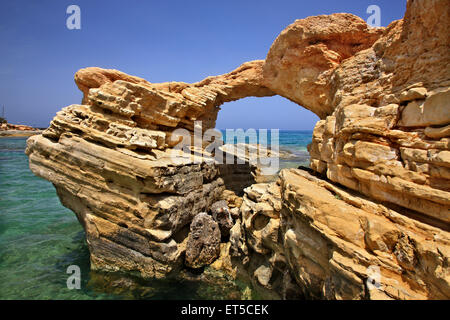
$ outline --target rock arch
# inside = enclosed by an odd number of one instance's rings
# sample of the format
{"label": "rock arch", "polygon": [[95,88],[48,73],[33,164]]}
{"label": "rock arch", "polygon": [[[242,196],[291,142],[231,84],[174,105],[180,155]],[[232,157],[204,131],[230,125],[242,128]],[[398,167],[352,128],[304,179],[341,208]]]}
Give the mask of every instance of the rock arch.
{"label": "rock arch", "polygon": [[199,82],[190,84],[182,82],[152,83],[140,78],[130,76],[116,70],[108,70],[97,68],[88,68],[78,71],[75,76],[75,82],[84,94],[83,100],[85,104],[96,106],[110,110],[126,118],[130,121],[135,121],[135,125],[144,129],[160,129],[165,132],[178,128],[184,128],[193,131],[194,121],[202,121],[204,130],[214,128],[219,108],[223,103],[240,99],[251,96],[260,97],[276,95],[272,91],[262,84],[262,73],[263,59],[244,63],[236,69],[223,75],[209,77]]}
{"label": "rock arch", "polygon": [[[72,105],[59,112],[43,135],[56,140],[64,133],[72,131],[80,135],[86,140],[95,141],[107,146],[152,152],[173,147],[171,135],[174,129],[183,128],[193,131],[195,121],[202,120],[203,130],[214,128],[219,108],[223,103],[251,96],[261,97],[278,94],[291,100],[316,114],[322,119],[316,126],[310,151],[312,169],[325,175],[333,181],[382,201],[388,201],[419,212],[433,219],[448,222],[449,218],[444,213],[449,203],[445,183],[430,171],[426,177],[421,177],[415,162],[424,161],[438,167],[442,161],[421,159],[411,144],[433,149],[436,160],[447,157],[446,144],[436,140],[445,137],[447,130],[435,127],[447,123],[448,114],[439,110],[439,123],[434,121],[431,115],[426,115],[428,122],[416,119],[413,124],[426,127],[417,131],[401,128],[409,125],[408,119],[399,121],[399,117],[414,117],[414,108],[430,96],[437,94],[441,97],[429,100],[444,101],[448,91],[429,79],[436,65],[425,60],[421,74],[427,83],[410,84],[418,75],[416,71],[407,72],[402,87],[395,68],[403,68],[404,64],[395,59],[400,56],[412,56],[412,49],[403,43],[408,36],[415,40],[414,32],[408,32],[410,28],[423,29],[411,22],[394,22],[387,28],[369,28],[362,19],[350,14],[333,14],[328,16],[311,17],[296,21],[281,32],[271,47],[266,59],[247,62],[229,73],[210,77],[193,84],[181,82],[154,83],[114,70],[87,68],[76,72],[75,82],[84,94],[82,105]],[[403,195],[396,197],[386,195],[411,183],[410,189],[417,189],[418,201]],[[375,181],[382,175],[380,170],[388,161],[398,169],[389,169],[390,182]],[[436,51],[442,65],[446,65],[446,56],[439,53],[443,46],[437,46]],[[442,29],[429,29],[430,34],[436,33],[436,39],[442,39]],[[445,68],[436,73],[445,85]],[[426,38],[423,46],[429,48],[433,44]],[[423,135],[432,140],[423,143]],[[407,103],[408,108],[401,112]]]}
{"label": "rock arch", "polygon": [[382,29],[369,28],[363,20],[351,14],[334,14],[329,16],[311,17],[296,21],[285,29],[277,38],[271,47],[266,59],[247,62],[236,69],[226,74],[208,77],[200,82],[190,84],[182,82],[151,83],[139,77],[131,76],[119,71],[96,68],[82,69],[75,74],[75,82],[83,94],[83,105],[98,107],[107,110],[120,118],[119,122],[132,128],[139,128],[166,132],[166,138],[174,128],[185,128],[192,131],[194,121],[202,120],[204,130],[214,127],[220,104],[251,96],[262,97],[278,94],[304,107],[324,119],[334,111],[333,90],[331,79],[332,74],[342,61],[351,57],[360,51],[369,48],[382,34]]}

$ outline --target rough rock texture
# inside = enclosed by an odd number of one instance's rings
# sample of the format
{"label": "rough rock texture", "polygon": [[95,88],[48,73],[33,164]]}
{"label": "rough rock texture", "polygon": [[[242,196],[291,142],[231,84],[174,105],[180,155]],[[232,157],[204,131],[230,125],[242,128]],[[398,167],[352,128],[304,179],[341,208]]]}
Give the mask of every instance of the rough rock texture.
{"label": "rough rock texture", "polygon": [[241,250],[250,260],[246,267],[256,283],[266,290],[274,290],[284,297],[297,297],[327,299],[448,299],[450,295],[450,272],[448,265],[450,254],[450,238],[449,233],[407,217],[385,206],[361,197],[355,193],[316,177],[303,170],[286,169],[281,172],[277,183],[257,184],[247,188],[241,210],[248,248]]}
{"label": "rough rock texture", "polygon": [[[391,203],[417,212],[424,220],[448,229],[450,218],[450,185],[449,176],[450,159],[448,126],[450,122],[450,70],[447,66],[450,62],[448,29],[450,25],[450,15],[447,1],[409,1],[405,19],[391,23],[380,38],[370,47],[341,62],[323,82],[328,89],[327,109],[331,111],[315,126],[313,140],[309,147],[312,169],[327,176],[331,180],[378,200]],[[273,50],[283,46],[275,41]],[[265,81],[276,93],[276,83],[272,85]],[[316,99],[320,99],[315,95],[310,99]],[[283,40],[281,35],[278,42]]]}
{"label": "rough rock texture", "polygon": [[[346,13],[298,20],[283,31],[273,44],[265,61],[252,61],[227,74],[207,78],[197,83],[174,82],[157,84],[113,70],[86,67],[75,74],[76,84],[84,94],[82,105],[72,105],[61,110],[43,134],[29,138],[27,148],[31,171],[54,184],[62,203],[74,211],[85,229],[94,269],[135,272],[143,277],[163,277],[175,274],[186,264],[194,268],[208,264],[233,276],[245,278],[268,297],[289,298],[364,299],[450,299],[450,180],[450,70],[449,39],[450,9],[446,0],[409,0],[404,20],[394,21],[387,28],[369,29],[362,19]],[[203,131],[214,127],[220,104],[249,96],[268,96],[280,94],[319,115],[309,148],[311,173],[294,169],[281,171],[277,182],[258,183],[257,171],[245,153],[243,164],[217,164],[216,154],[204,150],[205,144],[192,146],[195,155],[172,148],[181,140],[172,136],[175,129],[187,129],[191,136],[198,127],[195,122],[201,120]],[[203,213],[198,219],[212,221],[210,234],[191,221],[199,212],[211,212],[211,205],[220,199],[226,201],[234,222],[227,239],[220,243],[219,226]],[[202,256],[201,245],[210,236],[219,234],[207,256]]]}
{"label": "rough rock texture", "polygon": [[[273,197],[276,184],[260,184],[247,188],[241,209],[246,245],[237,241],[233,253],[239,250],[249,261],[245,266],[255,282],[265,289],[273,289],[280,294],[292,287],[291,276],[295,279],[304,297],[334,299],[444,299],[450,298],[449,242],[450,202],[449,176],[447,170],[450,165],[449,150],[450,70],[446,67],[450,61],[448,30],[450,23],[448,2],[443,1],[409,1],[404,21],[393,22],[386,30],[372,30],[373,36],[365,39],[373,42],[339,60],[341,46],[336,46],[333,41],[343,41],[348,27],[342,20],[346,15],[315,17],[297,21],[282,32],[272,46],[264,66],[264,84],[275,92],[303,105],[323,118],[315,127],[312,143],[309,147],[312,169],[332,181],[368,196],[372,201],[322,179],[298,170],[284,170],[280,175],[281,208],[275,209]],[[334,31],[339,30],[330,41],[328,26]],[[316,29],[325,30],[322,36],[315,35]],[[311,26],[311,20],[322,29]]]}
{"label": "rough rock texture", "polygon": [[[108,135],[125,138],[136,128],[146,129],[146,133],[150,135],[153,129],[169,133],[176,128],[184,128],[194,131],[194,121],[202,121],[203,130],[214,128],[219,106],[226,102],[232,101],[251,96],[261,97],[275,95],[272,91],[261,84],[262,78],[262,66],[264,62],[260,60],[245,63],[235,70],[227,74],[207,78],[199,82],[191,84],[180,82],[173,82],[153,84],[143,79],[127,75],[116,70],[106,70],[98,68],[88,68],[78,71],[75,76],[75,81],[84,94],[83,103],[92,107],[87,109],[76,106],[70,109],[80,110],[87,118],[83,119],[90,127]],[[108,117],[109,122],[114,122],[115,126],[95,122],[98,110],[104,114],[104,110],[109,110],[113,116]],[[156,142],[157,147],[162,148],[171,145],[168,133],[161,135],[161,140]],[[58,131],[58,123],[53,123],[53,130]],[[144,132],[138,130],[135,140],[139,140],[140,133]]]}
{"label": "rough rock texture", "polygon": [[[450,270],[448,266],[450,254],[450,238],[449,233],[409,218],[380,204],[362,198],[356,194],[299,170],[283,170],[280,176],[282,198],[281,223],[285,256],[290,266],[293,275],[305,294],[310,297],[333,299],[426,299],[450,299]],[[376,280],[376,286],[369,286],[369,279]],[[372,270],[377,270],[378,277],[371,275]]]}
{"label": "rough rock texture", "polygon": [[[340,56],[341,46],[332,45],[327,27],[342,30],[332,40],[339,41],[345,37],[348,26],[341,20],[345,15],[309,18],[295,23],[282,32],[272,46],[264,66],[264,83],[275,92],[301,104],[321,117],[314,130],[313,141],[309,147],[312,169],[332,181],[387,205],[378,204],[329,183],[294,170],[281,172],[280,181],[283,206],[281,212],[281,248],[275,249],[275,245],[257,246],[268,239],[246,224],[249,245],[257,252],[268,250],[261,266],[266,280],[275,266],[267,263],[274,254],[282,255],[287,259],[288,269],[307,297],[334,299],[377,298],[409,299],[450,298],[449,246],[450,204],[449,174],[450,160],[448,126],[450,122],[449,111],[450,59],[448,30],[450,26],[450,10],[446,1],[409,1],[404,20],[394,22],[384,30],[373,30],[374,36],[366,39],[375,42],[341,60],[330,61],[330,56]],[[310,25],[311,20],[324,29],[323,37],[314,35],[318,28]],[[377,276],[376,287],[366,282],[373,279],[374,269]],[[271,227],[272,220],[265,219],[266,224],[262,229]],[[259,282],[264,288],[272,281]]]}
{"label": "rough rock texture", "polygon": [[86,231],[87,240],[91,254],[92,267],[109,270],[135,271],[146,277],[162,277],[183,266],[181,256],[185,249],[185,242],[189,225],[195,215],[208,209],[212,203],[219,199],[224,188],[216,167],[212,164],[201,163],[197,164],[187,157],[184,163],[174,167],[171,159],[167,153],[160,151],[152,155],[146,155],[122,148],[114,149],[84,140],[80,136],[65,132],[57,142],[42,136],[33,136],[28,141],[27,152],[30,158],[30,167],[33,172],[53,183],[63,205],[74,211]]}
{"label": "rough rock texture", "polygon": [[263,83],[277,93],[301,105],[317,114],[322,119],[331,114],[334,109],[332,104],[333,96],[333,89],[330,79],[334,71],[344,60],[353,56],[357,53],[372,46],[383,32],[382,28],[372,29],[360,18],[350,14],[339,13],[326,16],[316,16],[296,21],[281,32],[272,45],[268,54],[263,68],[264,76]]}
{"label": "rough rock texture", "polygon": [[219,256],[220,250],[220,243],[221,235],[218,223],[210,216],[207,213],[203,212],[195,216],[190,226],[190,231],[186,247],[186,258],[185,256],[186,265],[192,268],[199,268],[210,264]]}
{"label": "rough rock texture", "polygon": [[232,228],[234,224],[228,205],[227,201],[223,200],[222,200],[215,203],[211,206],[211,210],[212,218],[218,223],[222,237],[226,237],[225,238],[229,236],[230,229]]}
{"label": "rough rock texture", "polygon": [[[209,153],[193,155],[167,148],[179,142],[170,140],[173,129],[180,128],[194,130],[194,121],[202,120],[203,130],[213,127],[220,104],[248,96],[274,95],[271,91],[260,84],[262,61],[247,62],[231,73],[206,79],[194,84],[175,82],[160,84],[152,84],[142,79],[124,74],[118,71],[93,68],[81,69],[75,76],[75,81],[84,94],[83,105],[72,105],[62,109],[43,133],[28,140],[27,153],[30,159],[30,167],[33,172],[53,183],[63,204],[74,211],[85,229],[91,256],[92,269],[135,271],[143,277],[161,277],[176,273],[183,265],[183,256],[189,231],[189,225],[196,214],[208,210],[213,203],[221,198],[225,188],[241,190],[253,182],[252,167],[248,162],[229,166],[216,164]],[[240,179],[233,178],[238,172]]]}
{"label": "rough rock texture", "polygon": [[295,298],[299,297],[299,287],[294,285],[295,289],[294,292],[289,293],[289,287],[294,282],[288,269],[286,263],[280,230],[281,195],[279,186],[276,182],[255,184],[245,189],[245,193],[243,202],[241,209],[243,233],[245,234],[246,243],[247,261],[245,266],[255,285],[264,288],[263,293],[274,291],[278,294],[278,298]]}

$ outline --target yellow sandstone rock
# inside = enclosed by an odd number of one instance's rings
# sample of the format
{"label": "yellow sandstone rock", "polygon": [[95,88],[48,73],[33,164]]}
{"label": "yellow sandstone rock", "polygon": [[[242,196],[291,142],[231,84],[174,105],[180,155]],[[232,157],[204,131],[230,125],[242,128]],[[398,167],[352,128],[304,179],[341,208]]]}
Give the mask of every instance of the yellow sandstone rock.
{"label": "yellow sandstone rock", "polygon": [[[234,71],[190,84],[182,82],[154,83],[114,70],[87,68],[76,72],[75,80],[83,95],[82,105],[70,105],[58,112],[48,129],[28,140],[27,147],[31,171],[52,182],[63,205],[74,211],[85,230],[93,269],[133,272],[147,278],[177,275],[183,266],[192,220],[199,212],[208,212],[217,200],[226,200],[234,224],[224,242],[214,241],[213,255],[194,254],[189,262],[201,257],[201,263],[189,263],[195,267],[208,263],[234,277],[242,277],[264,292],[264,297],[342,299],[450,299],[450,113],[450,64],[449,45],[450,12],[447,0],[408,0],[404,19],[392,22],[387,28],[369,28],[362,19],[350,14],[332,14],[297,20],[282,31],[272,45],[265,60],[246,62]],[[322,119],[316,124],[310,146],[310,172],[294,169],[281,171],[276,182],[258,183],[249,157],[240,165],[219,165],[211,153],[201,158],[203,145],[197,146],[195,155],[174,149],[174,129],[186,129],[192,136],[196,120],[202,120],[203,131],[214,127],[220,106],[227,102],[251,96],[262,97],[277,94],[285,97],[318,115]]]}

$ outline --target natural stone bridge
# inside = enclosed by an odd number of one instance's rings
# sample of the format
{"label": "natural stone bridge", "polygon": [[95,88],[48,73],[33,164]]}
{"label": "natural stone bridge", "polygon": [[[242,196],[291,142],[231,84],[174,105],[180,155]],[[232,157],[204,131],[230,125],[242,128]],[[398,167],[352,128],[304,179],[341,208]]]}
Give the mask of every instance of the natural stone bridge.
{"label": "natural stone bridge", "polygon": [[[190,84],[181,82],[155,83],[114,70],[87,68],[76,72],[75,81],[84,95],[82,105],[72,105],[60,110],[43,134],[29,139],[27,151],[31,170],[54,184],[63,205],[73,210],[85,229],[93,269],[134,272],[144,277],[164,277],[176,275],[188,259],[190,267],[208,264],[235,277],[247,277],[261,292],[283,298],[304,297],[337,299],[370,298],[418,299],[450,297],[450,233],[450,148],[450,72],[449,39],[450,15],[447,1],[408,0],[405,18],[391,23],[387,28],[369,28],[363,20],[350,14],[311,17],[296,21],[283,30],[273,44],[265,60],[247,62],[232,72]],[[262,97],[276,94],[285,97],[318,115],[321,119],[315,126],[312,143],[309,147],[311,172],[296,169],[282,170],[276,182],[250,185],[252,169],[220,166],[212,162],[195,163],[189,156],[180,155],[181,163],[174,164],[169,154],[176,143],[171,136],[177,127],[193,131],[195,121],[202,121],[204,130],[214,127],[220,106],[227,102],[251,96]],[[381,284],[375,288],[367,282],[373,270],[379,270]],[[244,196],[223,182],[232,179]],[[194,241],[193,234],[213,236]],[[200,212],[211,212],[214,219],[204,214],[194,219]]]}

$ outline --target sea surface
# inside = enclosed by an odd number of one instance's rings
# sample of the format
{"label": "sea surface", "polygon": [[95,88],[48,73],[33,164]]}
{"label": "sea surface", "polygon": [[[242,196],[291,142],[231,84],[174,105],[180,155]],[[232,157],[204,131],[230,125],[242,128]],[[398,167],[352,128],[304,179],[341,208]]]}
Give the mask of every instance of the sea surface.
{"label": "sea surface", "polygon": [[[90,270],[89,253],[82,228],[75,216],[70,210],[62,206],[51,183],[33,175],[28,166],[28,159],[24,152],[27,138],[0,138],[0,299],[226,299],[245,298],[242,294],[246,289],[243,284],[237,283],[231,285],[226,281],[200,281],[196,279],[178,280],[146,281],[136,278],[98,272]],[[312,131],[279,131],[280,150],[289,150],[294,156],[287,160],[281,160],[279,165],[283,168],[307,165],[307,144],[311,142]],[[69,276],[66,269],[71,265],[78,265],[81,271],[81,289],[67,289],[67,280]]]}
{"label": "sea surface", "polygon": [[[299,165],[309,167],[309,154],[307,150],[307,146],[312,140],[312,131],[279,130],[277,139],[275,134],[273,141],[272,138],[272,131],[270,130],[263,131],[259,129],[253,129],[257,136],[254,139],[250,138],[250,131],[231,131],[229,137],[226,130],[220,130],[222,134],[222,140],[226,143],[258,143],[270,150],[273,143],[278,143],[278,149],[281,153],[279,161],[279,169],[290,168],[297,168]],[[288,153],[289,157],[282,157]]]}

